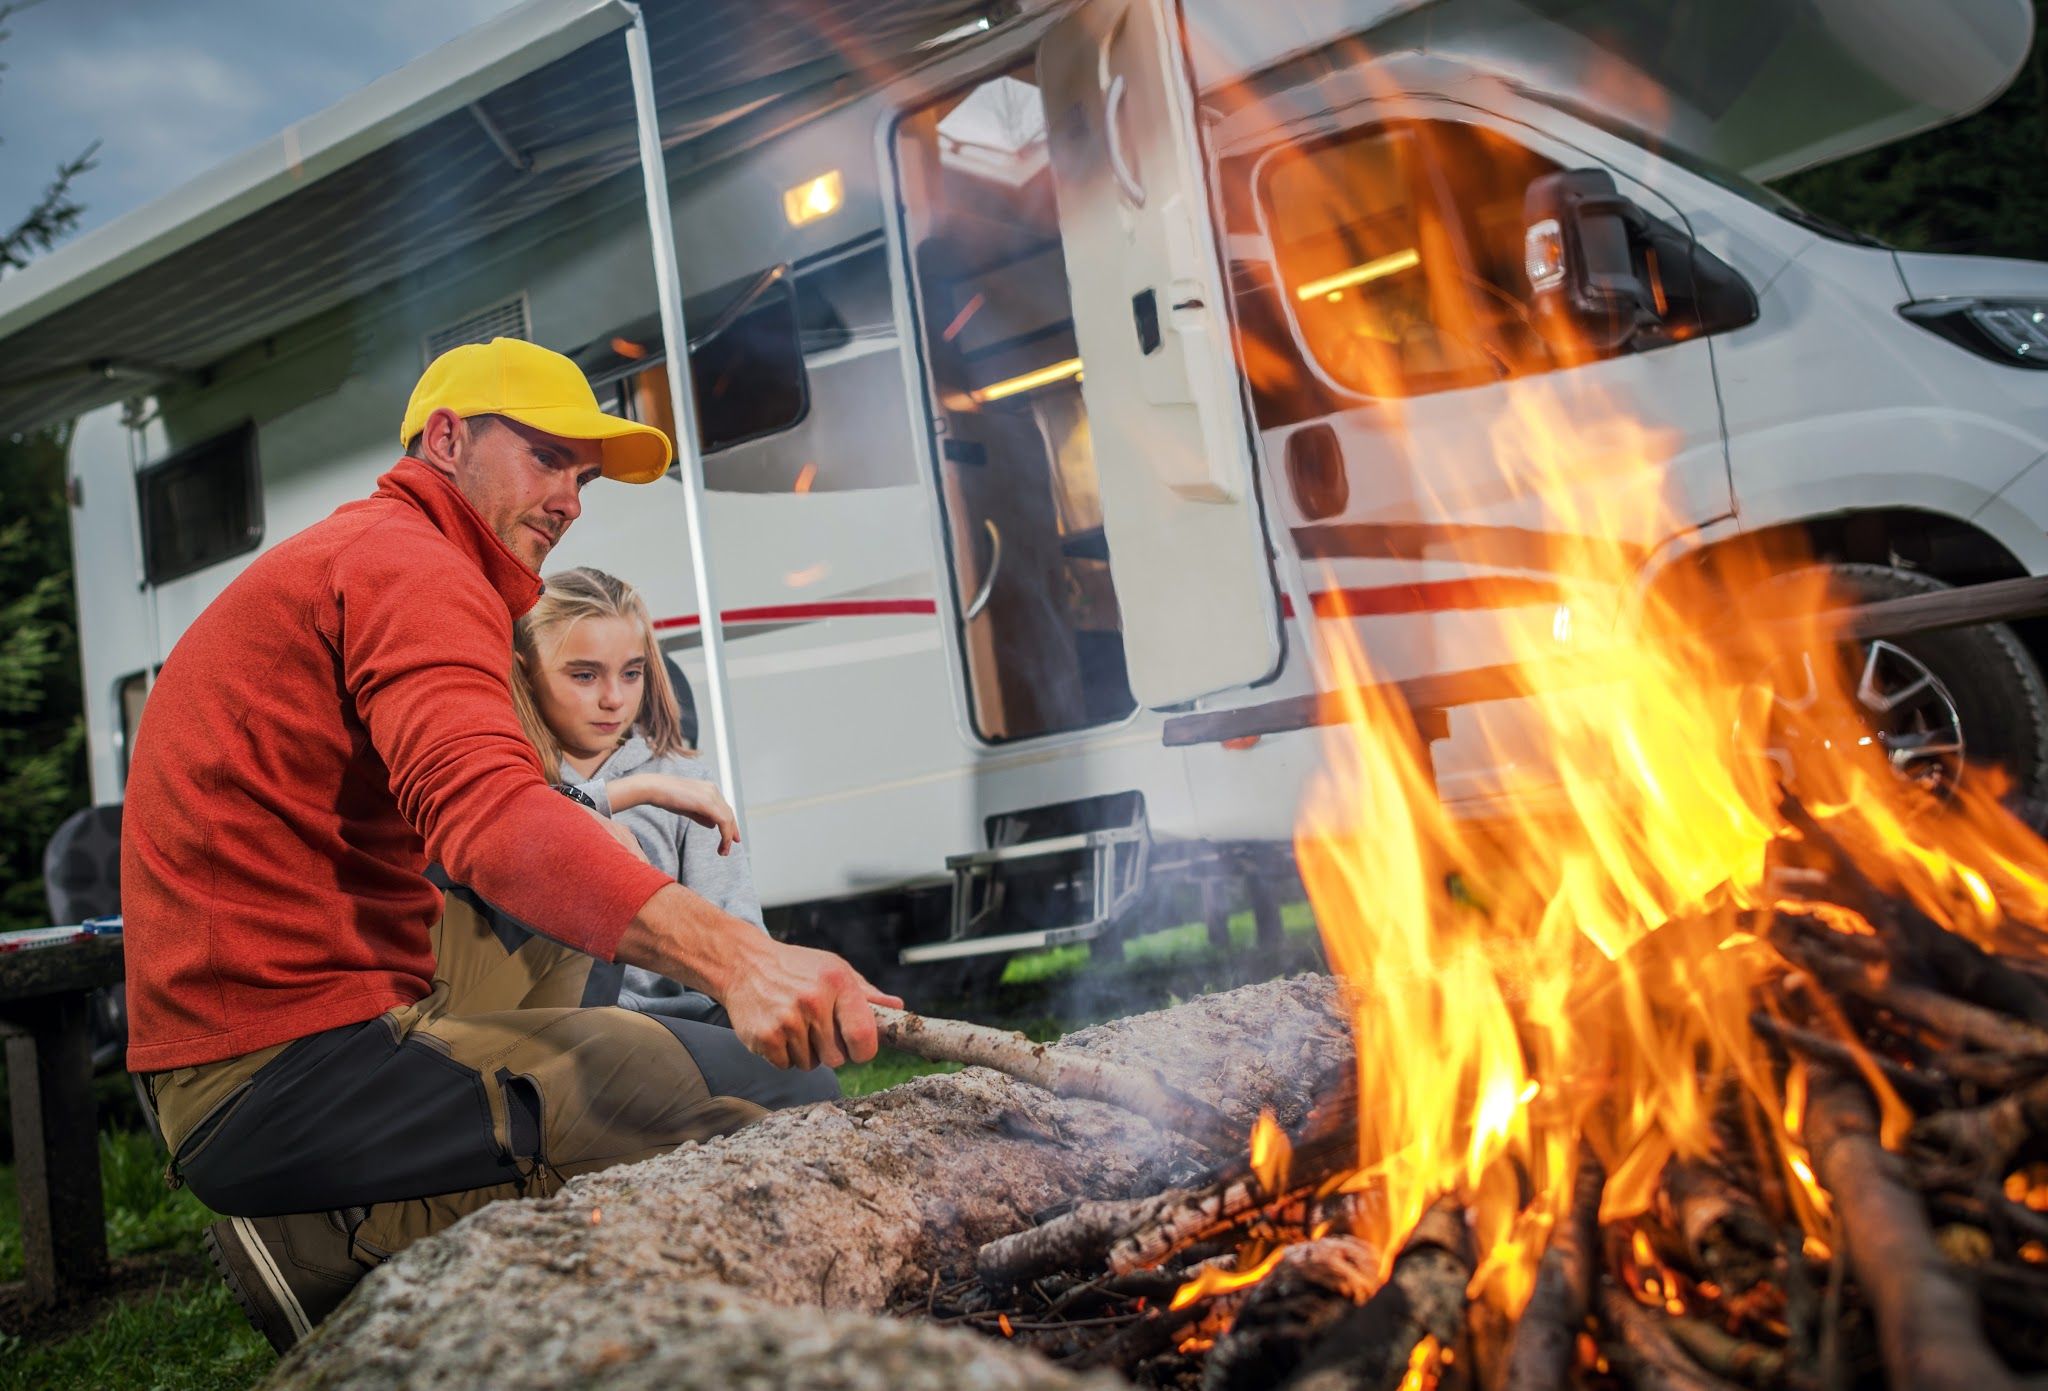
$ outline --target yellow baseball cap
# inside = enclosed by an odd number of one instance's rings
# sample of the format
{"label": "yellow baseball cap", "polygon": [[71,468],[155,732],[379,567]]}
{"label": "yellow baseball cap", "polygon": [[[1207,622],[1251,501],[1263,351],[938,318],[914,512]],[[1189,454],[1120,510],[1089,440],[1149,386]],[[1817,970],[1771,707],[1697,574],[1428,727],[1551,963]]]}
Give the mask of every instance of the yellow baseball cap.
{"label": "yellow baseball cap", "polygon": [[486,343],[457,346],[434,359],[419,380],[408,403],[400,432],[401,447],[422,432],[428,416],[444,407],[463,417],[497,415],[562,438],[602,441],[602,475],[628,483],[648,483],[663,477],[674,455],[669,438],[661,430],[602,411],[583,372],[568,357],[523,340],[500,337]]}

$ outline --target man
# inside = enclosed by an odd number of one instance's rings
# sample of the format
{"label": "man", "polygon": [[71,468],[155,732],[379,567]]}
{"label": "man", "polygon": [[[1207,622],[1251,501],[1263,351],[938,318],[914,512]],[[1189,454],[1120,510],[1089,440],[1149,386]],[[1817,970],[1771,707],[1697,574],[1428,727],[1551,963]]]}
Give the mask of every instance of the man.
{"label": "man", "polygon": [[[129,768],[122,865],[133,1072],[145,1074],[179,1178],[229,1219],[208,1231],[209,1251],[253,1321],[280,1350],[305,1334],[376,1261],[496,1198],[551,1193],[568,1177],[730,1131],[776,1106],[837,1094],[826,1068],[876,1051],[871,1003],[890,1003],[837,956],[782,944],[713,907],[625,849],[599,818],[549,787],[515,717],[508,685],[512,621],[538,598],[538,567],[580,512],[580,490],[601,476],[641,484],[663,476],[671,451],[661,432],[601,412],[583,375],[563,356],[502,338],[445,353],[419,380],[400,430],[408,451],[374,492],[261,555],[193,624],[166,661],[147,706]],[[591,958],[646,966],[721,1000],[733,1030],[582,1005]],[[543,936],[519,945],[423,877],[429,863]]]}

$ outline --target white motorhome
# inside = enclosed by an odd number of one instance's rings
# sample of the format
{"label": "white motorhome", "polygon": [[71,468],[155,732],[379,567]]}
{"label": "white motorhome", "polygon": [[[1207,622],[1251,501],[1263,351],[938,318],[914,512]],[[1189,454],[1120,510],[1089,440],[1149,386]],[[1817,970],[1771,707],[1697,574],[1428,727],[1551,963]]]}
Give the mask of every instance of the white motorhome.
{"label": "white motorhome", "polygon": [[[1331,631],[1350,627],[1388,678],[1484,665],[1504,620],[1561,621],[1529,546],[1552,515],[1541,496],[1444,485],[1490,449],[1513,383],[1533,377],[1654,427],[1673,526],[1639,542],[1643,585],[1671,564],[1790,531],[1879,596],[2048,569],[2048,265],[1894,252],[1828,226],[1754,183],[1973,111],[2011,81],[2033,37],[2028,0],[1749,0],[1676,8],[1609,0],[1133,0],[824,4],[802,31],[733,0],[533,0],[217,171],[0,282],[0,428],[73,417],[71,480],[94,798],[114,803],[150,674],[190,621],[261,549],[365,492],[397,453],[397,414],[424,361],[451,344],[512,333],[576,355],[614,407],[667,425],[695,409],[699,450],[655,489],[598,486],[551,565],[599,564],[642,587],[698,700],[719,706],[761,890],[778,930],[856,954],[985,969],[1018,949],[1116,936],[1172,874],[1285,882],[1297,800],[1320,755],[1314,732],[1180,748],[1161,743],[1167,714],[1243,707],[1326,687]],[[2034,632],[1891,646],[1868,694],[1900,766],[1949,776],[1963,747],[2010,763],[2032,791],[2048,779],[2048,709]],[[1474,709],[1452,711],[1437,766],[1447,800],[1482,805],[1503,743]],[[1486,333],[1438,321],[1412,273],[1433,257],[1492,308]],[[1592,356],[1553,352],[1533,311],[1545,292],[1579,325],[1609,330]],[[671,393],[660,309],[678,272],[693,392]],[[652,241],[637,129],[661,145],[673,248]],[[644,35],[654,109],[638,108],[623,33]]]}

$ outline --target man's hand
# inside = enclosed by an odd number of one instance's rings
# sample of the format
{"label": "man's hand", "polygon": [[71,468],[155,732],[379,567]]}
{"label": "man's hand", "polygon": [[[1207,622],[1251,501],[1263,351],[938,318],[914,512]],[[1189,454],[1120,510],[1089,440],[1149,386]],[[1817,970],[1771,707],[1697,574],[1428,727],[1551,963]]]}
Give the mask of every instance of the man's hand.
{"label": "man's hand", "polygon": [[783,943],[761,936],[759,957],[746,965],[721,1000],[742,1043],[774,1065],[802,1070],[870,1060],[877,1052],[878,1036],[871,1005],[901,1006],[901,999],[878,991],[844,960],[832,953]]}
{"label": "man's hand", "polygon": [[831,953],[777,942],[754,924],[720,910],[678,883],[657,890],[628,926],[617,947],[616,959],[670,976],[709,994],[724,1004],[738,1037],[749,1049],[777,1066],[802,1069],[871,1060],[879,1045],[871,1005],[901,1006],[901,999],[879,992],[843,959]]}

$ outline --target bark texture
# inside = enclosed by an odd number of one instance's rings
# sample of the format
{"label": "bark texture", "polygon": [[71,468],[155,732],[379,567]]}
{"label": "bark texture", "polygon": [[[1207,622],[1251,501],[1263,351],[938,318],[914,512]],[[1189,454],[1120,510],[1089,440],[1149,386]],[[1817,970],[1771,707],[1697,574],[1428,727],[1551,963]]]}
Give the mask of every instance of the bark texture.
{"label": "bark texture", "polygon": [[[404,1253],[371,1275],[342,1308],[278,1366],[270,1387],[399,1388],[477,1383],[532,1388],[653,1385],[687,1370],[692,1384],[859,1386],[893,1384],[875,1371],[907,1335],[902,1324],[823,1320],[814,1312],[762,1313],[768,1307],[872,1313],[924,1294],[936,1275],[970,1272],[978,1247],[1064,1202],[1132,1197],[1186,1177],[1184,1142],[1129,1113],[1097,1103],[1062,1100],[996,1072],[975,1070],[918,1079],[874,1096],[775,1114],[731,1137],[574,1181],[552,1199],[496,1204]],[[1350,1048],[1329,981],[1306,977],[1250,987],[1070,1035],[1061,1046],[1112,1063],[1143,1067],[1218,1108],[1247,1133],[1262,1106],[1293,1125],[1312,1101],[1311,1089]],[[1028,1379],[987,1385],[1081,1385],[1037,1363]],[[752,1320],[779,1352],[726,1336]],[[983,1384],[948,1362],[935,1384]],[[979,1339],[966,1345],[1000,1360],[1009,1350]],[[916,1335],[945,1343],[945,1329],[917,1328]]]}

